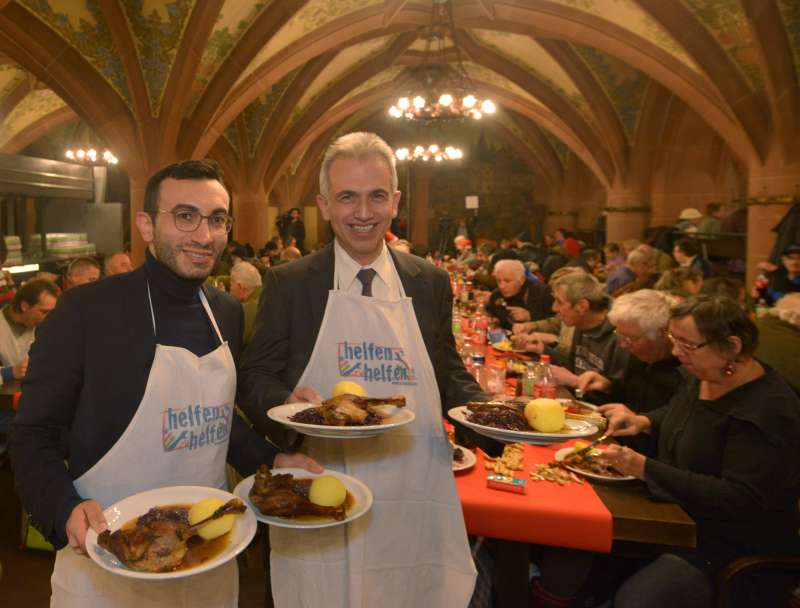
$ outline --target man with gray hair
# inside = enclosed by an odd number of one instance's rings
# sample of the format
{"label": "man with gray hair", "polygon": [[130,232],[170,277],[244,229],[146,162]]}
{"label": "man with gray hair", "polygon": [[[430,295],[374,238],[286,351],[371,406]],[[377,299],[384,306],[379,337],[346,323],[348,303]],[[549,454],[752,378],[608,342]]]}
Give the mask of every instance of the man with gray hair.
{"label": "man with gray hair", "polygon": [[271,407],[291,402],[315,402],[330,397],[341,381],[357,382],[368,396],[382,397],[401,392],[416,418],[411,425],[357,442],[305,437],[303,446],[328,468],[356,476],[372,490],[375,500],[369,514],[346,525],[317,530],[310,539],[306,531],[270,527],[272,591],[276,607],[317,606],[404,608],[409,606],[466,607],[471,597],[475,576],[460,504],[451,470],[452,452],[442,429],[443,408],[486,397],[465,369],[455,349],[451,326],[452,296],[448,274],[418,257],[386,247],[384,236],[397,212],[400,198],[393,151],[379,136],[369,133],[351,133],[338,138],[327,151],[321,165],[318,207],[336,235],[333,243],[310,255],[267,271],[253,336],[241,362],[239,403],[260,431],[272,434],[266,414]]}
{"label": "man with gray hair", "polygon": [[487,313],[498,319],[502,328],[511,330],[514,323],[535,321],[552,316],[552,309],[553,299],[549,287],[527,279],[524,265],[520,260],[510,259],[502,259],[495,264],[493,274],[497,283],[497,288],[491,293],[487,307]]}
{"label": "man with gray hair", "polygon": [[232,267],[230,275],[230,294],[240,302],[244,311],[244,333],[243,342],[246,346],[249,341],[253,331],[253,326],[257,310],[259,298],[261,293],[262,281],[261,275],[253,264],[241,260]]}
{"label": "man with gray hair", "polygon": [[614,325],[618,343],[621,348],[631,354],[627,368],[621,378],[610,379],[595,371],[586,371],[578,377],[577,387],[585,391],[597,391],[610,395],[610,400],[623,403],[637,413],[650,411],[668,402],[683,379],[679,371],[680,363],[672,354],[672,344],[666,334],[669,319],[671,302],[665,293],[648,289],[644,289],[616,298],[608,315],[608,320]]}
{"label": "man with gray hair", "polygon": [[[606,285],[606,292],[611,296],[621,295],[625,289],[632,285],[636,285],[639,288],[643,287],[642,283],[648,280],[652,273],[652,256],[646,252],[638,248],[629,253],[624,264],[620,266],[610,273]],[[654,284],[656,277],[653,277]]]}
{"label": "man with gray hair", "polygon": [[[610,379],[621,378],[628,363],[628,354],[619,347],[614,329],[607,317],[610,299],[597,279],[587,273],[572,273],[565,276],[553,284],[554,300],[553,309],[566,326],[576,327],[571,348],[566,358],[559,356],[555,349],[557,343],[546,344],[535,336],[525,343],[524,347],[533,352],[550,354],[554,365],[552,369],[557,382],[568,387],[577,387],[579,374],[592,370]],[[603,396],[595,395],[591,400],[604,400]]]}

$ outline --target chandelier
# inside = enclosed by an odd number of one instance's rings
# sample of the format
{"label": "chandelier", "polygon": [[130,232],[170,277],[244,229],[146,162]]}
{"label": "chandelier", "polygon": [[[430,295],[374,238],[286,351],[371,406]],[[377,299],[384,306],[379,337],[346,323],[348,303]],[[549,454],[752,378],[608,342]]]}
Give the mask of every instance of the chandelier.
{"label": "chandelier", "polygon": [[430,144],[427,148],[419,144],[412,149],[405,147],[395,149],[395,156],[398,161],[415,161],[420,160],[424,162],[432,160],[435,162],[441,162],[447,160],[457,160],[463,158],[463,152],[460,148],[452,146],[447,146],[441,147],[436,144]]}
{"label": "chandelier", "polygon": [[[478,120],[496,111],[496,105],[491,99],[478,97],[476,90],[463,65],[460,50],[456,42],[452,6],[450,0],[439,0],[434,2],[431,22],[423,34],[426,40],[425,48],[420,66],[414,72],[415,78],[421,83],[422,89],[399,97],[389,110],[389,115],[395,118],[405,118],[409,120],[426,121],[472,118]],[[453,41],[454,62],[448,61],[448,51],[446,44],[448,38]]]}
{"label": "chandelier", "polygon": [[85,149],[81,148],[75,149],[67,149],[64,156],[70,160],[92,165],[104,164],[109,165],[116,165],[118,161],[117,157],[110,151],[106,149],[100,156],[94,148]]}

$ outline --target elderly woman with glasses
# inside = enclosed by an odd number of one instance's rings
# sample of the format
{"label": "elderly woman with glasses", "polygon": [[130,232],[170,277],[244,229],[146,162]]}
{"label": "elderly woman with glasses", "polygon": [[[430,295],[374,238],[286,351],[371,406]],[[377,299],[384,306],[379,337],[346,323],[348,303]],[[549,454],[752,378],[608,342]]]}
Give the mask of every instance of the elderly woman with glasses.
{"label": "elderly woman with glasses", "polygon": [[672,344],[667,337],[667,326],[670,316],[670,298],[664,293],[647,288],[616,298],[608,315],[608,320],[615,328],[618,346],[632,355],[621,378],[610,379],[594,371],[583,372],[577,379],[577,388],[585,392],[594,391],[611,396],[609,400],[623,402],[632,410],[642,413],[664,405],[672,396],[684,379],[678,371],[681,362],[672,354]]}
{"label": "elderly woman with glasses", "polygon": [[[797,553],[800,548],[798,537],[798,498],[800,494],[800,460],[796,454],[800,439],[800,399],[777,373],[752,357],[758,343],[758,330],[739,305],[728,297],[701,295],[683,301],[672,310],[667,334],[673,345],[673,354],[681,361],[686,379],[667,405],[640,416],[619,403],[599,408],[609,419],[609,431],[616,436],[649,435],[651,456],[624,447],[610,446],[604,453],[604,459],[620,472],[642,479],[654,495],[679,503],[695,520],[697,528],[697,550],[680,555],[664,554],[629,578],[617,592],[614,607],[708,606],[711,599],[711,576],[736,557],[751,554]],[[758,582],[759,605],[773,605],[766,596],[781,589],[780,585]]]}

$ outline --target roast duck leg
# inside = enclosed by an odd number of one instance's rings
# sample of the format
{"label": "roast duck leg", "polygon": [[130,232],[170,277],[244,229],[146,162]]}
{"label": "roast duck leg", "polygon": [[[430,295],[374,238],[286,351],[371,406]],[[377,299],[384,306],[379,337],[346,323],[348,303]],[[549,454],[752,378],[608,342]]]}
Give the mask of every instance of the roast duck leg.
{"label": "roast duck leg", "polygon": [[337,426],[344,426],[374,424],[379,424],[382,417],[381,413],[374,408],[385,406],[405,407],[406,403],[404,396],[396,396],[384,398],[369,398],[348,394],[343,394],[322,402],[318,409],[323,418],[326,425]]}
{"label": "roast duck leg", "polygon": [[346,515],[345,504],[334,507],[328,507],[317,505],[309,501],[309,489],[312,479],[296,479],[290,474],[279,474],[273,475],[266,465],[261,465],[255,476],[254,484],[249,494],[250,499],[259,509],[262,513],[269,516],[288,517],[310,515],[331,517],[336,520],[343,520]]}
{"label": "roast duck leg", "polygon": [[174,570],[182,563],[188,550],[187,542],[198,530],[211,521],[228,514],[245,512],[246,508],[240,499],[231,499],[215,511],[212,515],[192,526],[188,519],[188,509],[181,507],[154,507],[137,519],[136,524],[132,527],[111,532],[107,530],[98,536],[98,544],[110,552],[131,569],[144,572],[166,572]]}

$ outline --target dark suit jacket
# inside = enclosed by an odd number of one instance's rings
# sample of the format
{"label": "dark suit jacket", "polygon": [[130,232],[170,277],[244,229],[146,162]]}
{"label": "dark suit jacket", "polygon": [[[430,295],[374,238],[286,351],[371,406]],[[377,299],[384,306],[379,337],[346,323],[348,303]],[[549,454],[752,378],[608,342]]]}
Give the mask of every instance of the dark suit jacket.
{"label": "dark suit jacket", "polygon": [[[267,419],[266,413],[269,408],[284,402],[296,385],[309,361],[323,318],[329,290],[333,288],[334,252],[332,244],[317,252],[289,264],[270,269],[265,275],[261,300],[252,338],[243,355],[239,380],[239,403],[258,429],[280,445],[286,441],[285,434]],[[411,298],[426,348],[433,364],[444,408],[473,400],[485,400],[486,396],[466,370],[455,348],[451,327],[452,295],[448,275],[417,256],[390,250],[406,294]]]}
{"label": "dark suit jacket", "polygon": [[[12,432],[11,453],[18,489],[24,504],[45,536],[57,546],[65,545],[64,524],[73,507],[81,500],[72,483],[105,455],[127,428],[143,396],[156,346],[147,297],[146,275],[143,267],[135,271],[65,291],[54,310],[37,331],[37,338],[30,351],[30,365],[23,383],[23,394]],[[229,459],[240,472],[250,474],[261,462],[271,462],[274,452],[247,425],[238,415],[232,424]],[[240,356],[243,324],[243,309],[233,298],[213,288],[204,288],[211,309],[236,361]],[[63,429],[69,430],[69,471],[64,470],[64,448],[59,436]]]}

